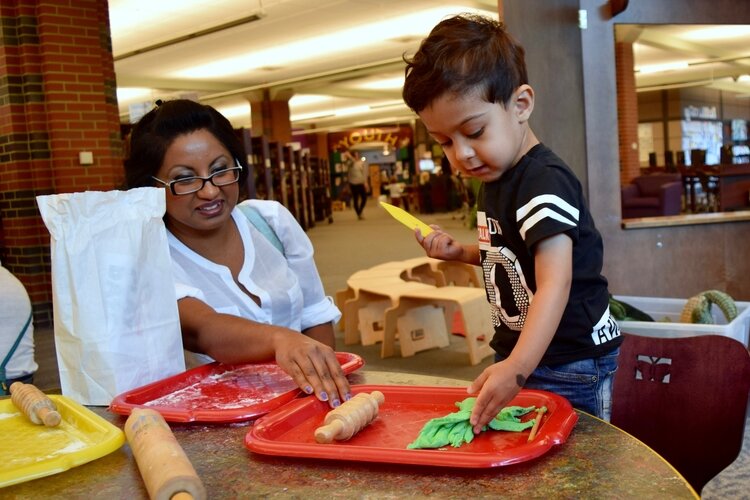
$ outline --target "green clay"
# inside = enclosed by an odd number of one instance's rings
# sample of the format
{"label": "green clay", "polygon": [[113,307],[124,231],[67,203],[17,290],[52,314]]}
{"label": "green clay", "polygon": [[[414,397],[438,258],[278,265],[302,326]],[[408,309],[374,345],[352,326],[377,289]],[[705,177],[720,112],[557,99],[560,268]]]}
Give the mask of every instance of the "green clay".
{"label": "green clay", "polygon": [[[469,419],[476,400],[473,396],[462,401],[455,403],[459,411],[428,421],[424,426],[415,440],[406,447],[410,449],[439,448],[448,445],[458,447],[466,443],[470,443],[475,437]],[[533,419],[522,423],[519,418],[537,409],[535,406],[526,407],[510,406],[502,409],[489,425],[482,428],[482,431],[486,431],[488,427],[493,430],[519,432],[532,427],[534,423]]]}

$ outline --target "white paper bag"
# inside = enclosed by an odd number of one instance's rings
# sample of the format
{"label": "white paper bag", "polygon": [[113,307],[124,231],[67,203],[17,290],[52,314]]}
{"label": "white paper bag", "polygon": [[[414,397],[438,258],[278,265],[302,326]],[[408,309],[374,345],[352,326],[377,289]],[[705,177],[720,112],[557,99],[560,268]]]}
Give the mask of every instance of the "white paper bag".
{"label": "white paper bag", "polygon": [[162,218],[165,211],[165,191],[161,188],[140,188],[126,191],[71,193],[36,197],[43,220],[50,232],[55,344],[63,394],[85,405],[108,405],[114,396],[131,389],[180,372],[185,369],[179,320],[166,231]]}

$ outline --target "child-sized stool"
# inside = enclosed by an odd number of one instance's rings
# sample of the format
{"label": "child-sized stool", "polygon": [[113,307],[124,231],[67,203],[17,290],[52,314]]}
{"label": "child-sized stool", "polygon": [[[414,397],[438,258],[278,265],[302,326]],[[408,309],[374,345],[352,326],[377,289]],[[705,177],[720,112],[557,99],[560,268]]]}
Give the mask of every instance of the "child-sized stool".
{"label": "child-sized stool", "polygon": [[413,356],[416,352],[429,349],[447,347],[450,342],[446,326],[443,308],[430,305],[407,309],[405,314],[397,319],[398,340],[402,357]]}

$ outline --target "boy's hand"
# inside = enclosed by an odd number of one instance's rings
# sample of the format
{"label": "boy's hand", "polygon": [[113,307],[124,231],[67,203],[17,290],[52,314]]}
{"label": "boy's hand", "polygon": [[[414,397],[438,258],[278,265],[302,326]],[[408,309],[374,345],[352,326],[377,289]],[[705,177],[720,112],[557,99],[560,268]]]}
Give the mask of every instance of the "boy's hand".
{"label": "boy's hand", "polygon": [[520,367],[515,366],[511,360],[505,360],[491,365],[482,372],[467,389],[468,394],[478,394],[470,419],[475,434],[479,434],[484,426],[488,424],[497,415],[500,410],[506,406],[521,389],[525,379],[521,373]]}
{"label": "boy's hand", "polygon": [[463,246],[449,234],[445,232],[437,225],[429,225],[435,230],[426,236],[422,236],[421,232],[418,228],[414,230],[416,239],[425,250],[428,257],[444,260],[459,260],[463,253]]}

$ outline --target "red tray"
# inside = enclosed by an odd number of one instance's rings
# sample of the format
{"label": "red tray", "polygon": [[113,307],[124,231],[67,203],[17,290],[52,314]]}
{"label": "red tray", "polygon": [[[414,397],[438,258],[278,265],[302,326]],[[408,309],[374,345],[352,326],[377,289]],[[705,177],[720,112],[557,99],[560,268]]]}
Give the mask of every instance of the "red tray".
{"label": "red tray", "polygon": [[[199,422],[226,423],[250,420],[278,408],[302,393],[290,377],[275,363],[224,364],[213,362],[123,393],[115,397],[108,408],[115,414],[129,415],[132,409],[138,407],[147,407],[157,411],[169,422]],[[346,375],[364,366],[364,361],[360,356],[350,353],[336,352],[337,357]]]}
{"label": "red tray", "polygon": [[[458,448],[448,447],[437,449],[407,449],[407,445],[415,439],[426,422],[433,418],[444,416],[458,410],[454,403],[467,397],[466,388],[458,387],[360,385],[351,387],[353,394],[378,390],[384,394],[385,402],[381,405],[376,419],[348,441],[335,441],[330,444],[318,444],[314,438],[314,430],[322,425],[324,417],[329,410],[327,405],[313,398],[298,399],[259,419],[245,436],[245,446],[253,452],[270,455],[354,461],[379,462],[469,468],[484,468],[508,465],[533,459],[547,452],[552,446],[564,443],[579,418],[566,399],[553,393],[533,390],[522,390],[509,405],[530,406],[546,406],[548,411],[544,416],[535,439],[527,443],[529,431],[520,432],[486,431],[475,437],[473,441]],[[535,412],[525,418],[534,418]]]}

